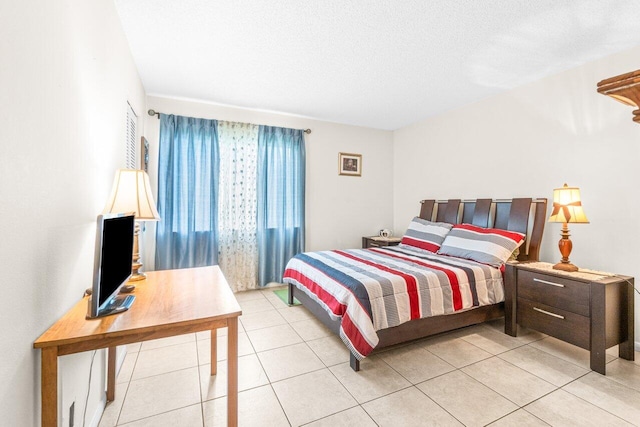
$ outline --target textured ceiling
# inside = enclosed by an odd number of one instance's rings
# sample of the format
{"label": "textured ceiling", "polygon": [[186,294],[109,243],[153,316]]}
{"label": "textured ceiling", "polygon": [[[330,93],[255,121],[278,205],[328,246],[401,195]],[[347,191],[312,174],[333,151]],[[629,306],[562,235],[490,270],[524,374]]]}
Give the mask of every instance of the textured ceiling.
{"label": "textured ceiling", "polygon": [[640,45],[640,2],[633,0],[433,0],[253,0],[114,0],[147,94],[196,99],[220,104],[292,114],[322,120],[392,130],[587,62]]}

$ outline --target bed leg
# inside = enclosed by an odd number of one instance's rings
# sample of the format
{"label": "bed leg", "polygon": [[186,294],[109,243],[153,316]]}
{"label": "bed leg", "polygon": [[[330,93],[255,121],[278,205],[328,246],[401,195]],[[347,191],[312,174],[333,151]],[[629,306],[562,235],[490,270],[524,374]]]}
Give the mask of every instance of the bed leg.
{"label": "bed leg", "polygon": [[358,372],[360,369],[360,361],[357,359],[356,358],[353,353],[350,353],[350,365],[352,369],[356,372]]}
{"label": "bed leg", "polygon": [[289,306],[293,306],[294,302],[294,294],[293,296],[294,289],[294,285],[292,284],[288,284],[288,304]]}

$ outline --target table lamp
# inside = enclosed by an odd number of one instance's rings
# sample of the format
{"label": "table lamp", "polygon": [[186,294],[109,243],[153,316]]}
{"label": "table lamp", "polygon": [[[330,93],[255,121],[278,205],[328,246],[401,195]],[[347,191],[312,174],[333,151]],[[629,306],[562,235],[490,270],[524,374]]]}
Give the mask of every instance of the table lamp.
{"label": "table lamp", "polygon": [[578,267],[570,263],[569,258],[572,248],[572,243],[569,237],[570,235],[568,227],[568,223],[589,223],[589,222],[582,208],[580,192],[579,188],[575,187],[568,187],[566,182],[563,187],[554,189],[553,198],[553,210],[548,222],[553,222],[564,223],[561,232],[561,238],[559,242],[559,249],[562,256],[561,261],[553,266],[553,269],[572,272],[578,270]]}
{"label": "table lamp", "polygon": [[155,205],[147,173],[142,170],[126,169],[120,169],[116,171],[111,194],[103,213],[111,213],[134,212],[136,221],[134,232],[134,242],[132,262],[132,275],[128,282],[144,280],[147,277],[139,271],[142,266],[140,260],[139,247],[140,221],[158,221],[160,218]]}

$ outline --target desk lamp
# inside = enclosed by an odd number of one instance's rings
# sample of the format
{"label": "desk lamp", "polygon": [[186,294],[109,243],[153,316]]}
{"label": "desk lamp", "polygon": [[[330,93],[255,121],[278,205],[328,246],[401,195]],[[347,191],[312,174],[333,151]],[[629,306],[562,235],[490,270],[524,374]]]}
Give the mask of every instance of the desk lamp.
{"label": "desk lamp", "polygon": [[142,170],[126,169],[120,169],[116,171],[111,195],[103,213],[111,213],[134,212],[136,221],[134,232],[134,244],[132,262],[132,275],[128,282],[143,281],[146,277],[143,273],[139,271],[142,266],[140,260],[139,247],[140,221],[159,221],[160,217],[157,211],[151,191],[148,174]]}
{"label": "desk lamp", "polygon": [[553,198],[553,210],[548,222],[553,222],[564,223],[561,232],[561,238],[559,242],[559,249],[562,256],[561,261],[553,266],[553,269],[572,272],[578,270],[578,267],[570,263],[569,258],[572,248],[572,243],[569,237],[570,235],[568,227],[568,223],[589,223],[589,222],[582,208],[580,192],[579,188],[575,187],[568,187],[566,182],[563,187],[554,189]]}

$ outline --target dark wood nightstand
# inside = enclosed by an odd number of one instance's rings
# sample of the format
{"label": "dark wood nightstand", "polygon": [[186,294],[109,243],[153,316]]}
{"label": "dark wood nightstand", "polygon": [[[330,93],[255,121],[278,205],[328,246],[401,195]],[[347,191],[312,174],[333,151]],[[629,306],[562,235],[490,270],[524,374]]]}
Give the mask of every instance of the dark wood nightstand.
{"label": "dark wood nightstand", "polygon": [[401,238],[397,237],[384,238],[375,236],[369,236],[367,237],[362,237],[362,248],[382,247],[391,246],[396,246],[401,242]]}
{"label": "dark wood nightstand", "polygon": [[518,325],[539,331],[590,351],[590,368],[595,371],[605,375],[605,350],[619,343],[619,356],[624,359],[634,360],[634,321],[633,278],[619,275],[611,276],[581,272],[569,273],[552,269],[552,264],[538,262],[507,264],[505,272],[505,333],[516,337]]}

